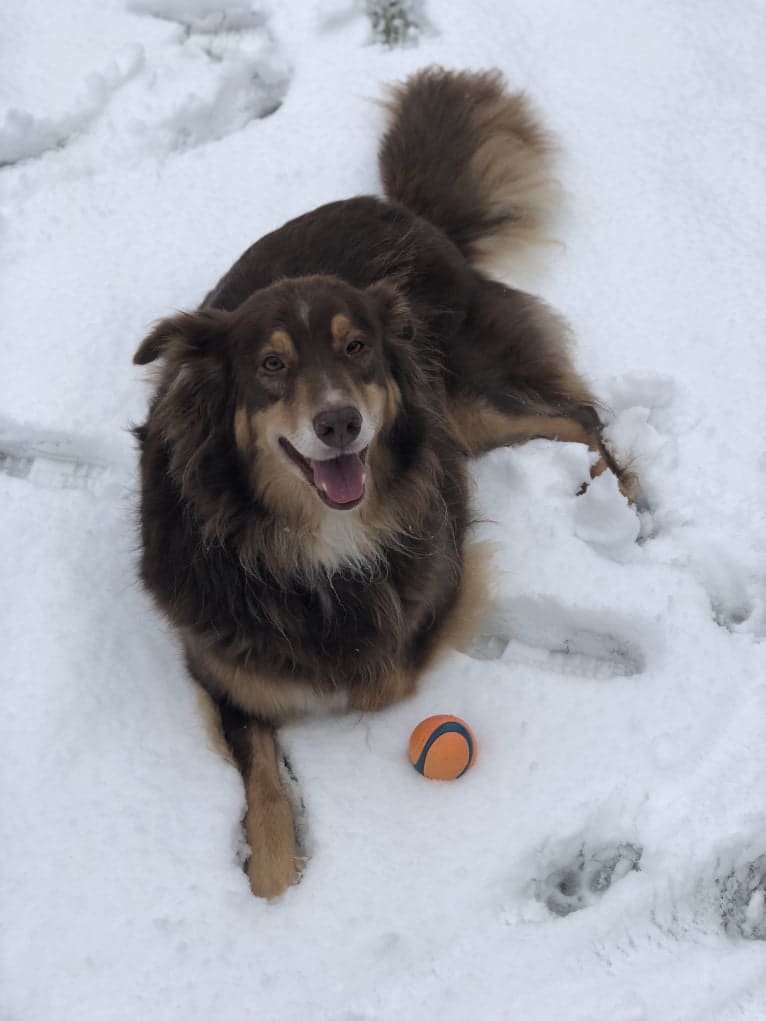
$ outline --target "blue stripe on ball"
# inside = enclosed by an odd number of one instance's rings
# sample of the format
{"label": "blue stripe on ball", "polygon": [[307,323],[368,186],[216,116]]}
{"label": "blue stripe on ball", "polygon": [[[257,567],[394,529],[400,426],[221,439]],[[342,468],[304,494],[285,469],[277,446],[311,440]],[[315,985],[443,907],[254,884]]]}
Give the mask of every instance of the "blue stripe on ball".
{"label": "blue stripe on ball", "polygon": [[468,759],[466,765],[456,778],[461,777],[471,765],[474,753],[473,744],[470,733],[464,725],[453,721],[449,721],[438,726],[429,737],[418,759],[414,764],[416,770],[424,776],[425,765],[428,752],[434,743],[442,734],[451,732],[461,734],[466,739],[468,746]]}

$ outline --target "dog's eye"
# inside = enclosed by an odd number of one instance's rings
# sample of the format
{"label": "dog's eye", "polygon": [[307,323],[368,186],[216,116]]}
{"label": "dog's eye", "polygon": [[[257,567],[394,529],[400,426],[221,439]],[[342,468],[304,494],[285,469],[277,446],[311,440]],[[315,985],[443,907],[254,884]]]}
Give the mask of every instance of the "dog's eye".
{"label": "dog's eye", "polygon": [[262,367],[266,372],[272,374],[279,372],[286,368],[284,361],[276,355],[270,355],[263,360]]}
{"label": "dog's eye", "polygon": [[353,339],[346,346],[346,354],[351,356],[359,354],[364,350],[366,346],[364,342],[358,339]]}

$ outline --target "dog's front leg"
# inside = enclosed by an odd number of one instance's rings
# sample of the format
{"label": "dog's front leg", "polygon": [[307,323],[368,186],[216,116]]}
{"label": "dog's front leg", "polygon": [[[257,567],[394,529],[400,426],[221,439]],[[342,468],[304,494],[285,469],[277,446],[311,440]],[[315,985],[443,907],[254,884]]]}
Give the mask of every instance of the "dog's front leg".
{"label": "dog's front leg", "polygon": [[219,706],[224,735],[243,777],[246,800],[244,829],[251,852],[246,868],[251,887],[255,895],[271,899],[277,897],[298,880],[300,874],[292,803],[282,781],[279,768],[280,752],[275,730],[272,725],[243,713],[229,704],[223,703]]}

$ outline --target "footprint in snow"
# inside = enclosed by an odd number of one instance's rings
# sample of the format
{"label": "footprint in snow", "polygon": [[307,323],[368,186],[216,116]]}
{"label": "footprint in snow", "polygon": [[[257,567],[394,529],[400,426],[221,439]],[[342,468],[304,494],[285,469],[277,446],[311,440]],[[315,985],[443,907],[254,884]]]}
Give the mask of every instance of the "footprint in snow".
{"label": "footprint in snow", "polygon": [[59,150],[67,154],[90,175],[94,164],[115,163],[143,154],[163,155],[222,139],[257,119],[266,118],[281,106],[291,80],[289,65],[279,48],[264,10],[239,0],[219,0],[185,5],[169,0],[130,0],[128,10],[137,15],[161,20],[177,27],[177,31],[159,46],[136,42],[106,56],[101,66],[87,69],[81,92],[70,108],[56,118],[40,117],[33,111],[11,108],[0,128],[0,166],[11,165]]}
{"label": "footprint in snow", "polygon": [[766,940],[766,853],[752,860],[744,863],[732,869],[726,876],[719,879],[721,917],[726,931],[731,936],[752,940]]}
{"label": "footprint in snow", "polygon": [[706,592],[709,599],[713,619],[718,626],[732,633],[749,634],[761,637],[766,633],[766,609],[763,596],[766,589],[762,572],[744,558],[725,548],[722,543],[707,541],[694,548],[691,569]]}
{"label": "footprint in snow", "polygon": [[646,659],[640,625],[617,614],[567,608],[548,597],[528,598],[520,597],[509,602],[499,609],[484,634],[475,637],[462,651],[478,660],[495,660],[532,666],[556,673],[593,678],[631,677],[644,671]]}
{"label": "footprint in snow", "polygon": [[572,860],[554,868],[542,878],[533,881],[533,893],[536,899],[542,903],[554,914],[561,917],[590,906],[597,902],[615,883],[633,871],[638,871],[643,849],[631,843],[619,843],[602,846],[594,850],[582,845]]}
{"label": "footprint in snow", "polygon": [[0,423],[0,473],[23,480],[41,488],[86,490],[98,495],[109,493],[119,494],[136,486],[134,467],[114,452],[110,451],[98,440],[83,436],[73,436],[62,433],[25,430]]}

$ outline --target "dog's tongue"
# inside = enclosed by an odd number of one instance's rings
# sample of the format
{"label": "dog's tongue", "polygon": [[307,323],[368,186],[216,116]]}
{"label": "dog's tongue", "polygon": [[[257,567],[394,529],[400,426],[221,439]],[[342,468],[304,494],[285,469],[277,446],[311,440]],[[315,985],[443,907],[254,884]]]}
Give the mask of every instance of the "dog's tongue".
{"label": "dog's tongue", "polygon": [[364,465],[358,454],[345,454],[333,459],[310,462],[313,472],[314,483],[333,503],[340,504],[352,503],[362,498],[364,486]]}

